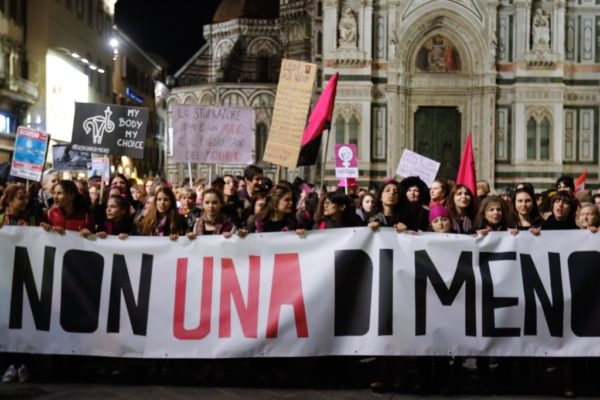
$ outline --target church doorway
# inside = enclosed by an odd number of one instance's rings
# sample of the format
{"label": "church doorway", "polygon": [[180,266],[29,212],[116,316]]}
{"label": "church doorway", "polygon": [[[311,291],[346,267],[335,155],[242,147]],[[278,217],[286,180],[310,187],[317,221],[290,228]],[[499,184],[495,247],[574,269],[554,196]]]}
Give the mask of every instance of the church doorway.
{"label": "church doorway", "polygon": [[461,144],[461,116],[456,107],[420,107],[414,115],[414,147],[416,152],[441,163],[437,176],[440,178],[451,179],[455,179],[457,175],[460,160]]}

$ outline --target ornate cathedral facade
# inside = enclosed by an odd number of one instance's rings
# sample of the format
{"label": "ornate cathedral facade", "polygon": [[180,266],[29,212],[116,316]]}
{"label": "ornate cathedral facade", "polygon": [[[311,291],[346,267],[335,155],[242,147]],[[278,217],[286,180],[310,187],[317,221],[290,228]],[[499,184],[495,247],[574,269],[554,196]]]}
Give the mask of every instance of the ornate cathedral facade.
{"label": "ornate cathedral facade", "polygon": [[[600,43],[600,0],[323,0],[277,0],[245,1],[223,0],[210,24],[203,29],[206,43],[176,75],[176,85],[168,99],[169,111],[175,103],[253,107],[255,111],[255,155],[259,166],[269,129],[281,59],[288,58],[316,63],[320,69],[317,94],[336,71],[340,73],[334,116],[329,137],[331,150],[334,143],[357,143],[359,151],[360,182],[364,185],[393,176],[403,149],[408,148],[441,162],[439,176],[453,179],[456,174],[463,144],[468,133],[472,133],[478,178],[487,180],[497,187],[528,180],[539,188],[549,187],[560,174],[578,175],[586,168],[589,184],[599,185]],[[169,162],[168,177],[178,181],[185,175],[186,167]],[[298,174],[315,179],[315,167],[287,171],[288,179]],[[325,170],[329,182],[334,182],[333,159],[330,151]],[[243,166],[216,167],[216,173],[241,171]],[[207,175],[208,166],[198,165],[195,175]],[[263,164],[269,175],[275,170]]]}

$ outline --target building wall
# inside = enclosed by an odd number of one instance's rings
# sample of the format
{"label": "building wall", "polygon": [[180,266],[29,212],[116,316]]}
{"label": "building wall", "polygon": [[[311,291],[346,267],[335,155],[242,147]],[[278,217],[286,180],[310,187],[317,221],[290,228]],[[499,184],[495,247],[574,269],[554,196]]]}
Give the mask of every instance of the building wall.
{"label": "building wall", "polygon": [[26,2],[10,2],[6,0],[0,0],[0,163],[8,162],[12,159],[16,129],[21,123],[27,107],[38,99],[38,89],[36,84],[27,80],[26,53],[24,44],[25,30]]}
{"label": "building wall", "polygon": [[[27,124],[35,128],[48,131],[56,139],[69,141],[71,136],[67,121],[72,120],[72,110],[68,105],[76,100],[103,103],[112,103],[111,73],[112,69],[112,50],[109,45],[113,22],[114,6],[115,0],[65,0],[61,1],[29,0],[27,19],[27,50],[29,61],[29,78],[39,84],[40,98],[30,109]],[[52,58],[53,65],[62,66],[63,70],[69,69],[74,73],[71,77],[63,75],[48,65],[48,57]],[[73,87],[70,83],[75,75],[81,80],[87,78],[87,88]],[[54,132],[52,124],[62,127]],[[88,59],[88,65],[82,62],[83,58]],[[77,54],[79,58],[72,58],[73,53]],[[78,92],[77,96],[73,95],[74,90]]]}
{"label": "building wall", "polygon": [[[282,0],[280,11],[281,55],[295,59],[317,62],[323,71],[316,94],[336,71],[340,74],[329,147],[337,141],[356,142],[359,150],[360,182],[365,185],[393,175],[404,148],[415,149],[418,141],[415,115],[424,108],[449,107],[459,112],[460,143],[452,143],[455,164],[468,133],[472,133],[478,178],[490,181],[493,186],[511,185],[527,179],[539,188],[550,186],[559,174],[579,175],[585,167],[592,185],[600,185],[599,143],[600,139],[600,4],[595,0],[552,1],[528,0],[314,0],[296,1]],[[200,67],[198,62],[186,68],[188,82],[204,73],[202,82],[218,81],[218,70]],[[334,183],[333,153],[329,151],[325,174],[328,183]],[[184,83],[176,89],[178,96],[197,89]],[[218,36],[208,37],[207,49],[218,49]],[[314,169],[303,169],[300,173],[314,180]],[[452,49],[449,56],[440,54],[441,49]]]}

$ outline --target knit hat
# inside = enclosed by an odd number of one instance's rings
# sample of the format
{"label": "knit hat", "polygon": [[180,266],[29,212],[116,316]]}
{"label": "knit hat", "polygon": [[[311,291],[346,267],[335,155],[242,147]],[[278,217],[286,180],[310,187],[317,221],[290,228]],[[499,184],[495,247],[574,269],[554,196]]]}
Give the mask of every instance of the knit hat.
{"label": "knit hat", "polygon": [[450,213],[449,212],[444,206],[438,205],[433,207],[432,207],[429,214],[429,222],[432,223],[432,221],[438,217],[445,217],[449,219],[451,219]]}

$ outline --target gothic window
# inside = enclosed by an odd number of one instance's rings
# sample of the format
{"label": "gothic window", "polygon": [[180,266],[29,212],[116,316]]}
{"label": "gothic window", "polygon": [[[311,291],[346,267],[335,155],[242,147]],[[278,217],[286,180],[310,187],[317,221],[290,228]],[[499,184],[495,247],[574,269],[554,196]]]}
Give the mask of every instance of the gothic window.
{"label": "gothic window", "polygon": [[271,75],[270,66],[270,58],[266,55],[259,55],[257,58],[257,82],[270,82]]}
{"label": "gothic window", "polygon": [[373,111],[373,116],[372,121],[373,125],[371,142],[372,146],[371,152],[373,160],[386,160],[386,108],[382,106],[374,106]]}
{"label": "gothic window", "polygon": [[263,157],[268,135],[268,130],[267,125],[263,123],[259,123],[256,127],[256,131],[255,154],[255,162],[261,162]]}
{"label": "gothic window", "polygon": [[539,161],[550,160],[550,140],[551,126],[550,122],[546,116],[539,118],[531,116],[527,123],[527,160],[537,160]]}
{"label": "gothic window", "polygon": [[592,108],[570,108],[564,110],[563,115],[564,126],[563,145],[564,150],[563,157],[563,161],[580,162],[594,162],[595,158],[596,150],[594,130],[595,120],[595,110]]}
{"label": "gothic window", "polygon": [[360,131],[360,121],[356,113],[356,110],[351,106],[345,106],[335,120],[335,144],[354,144],[358,145],[358,139]]}
{"label": "gothic window", "polygon": [[498,107],[496,115],[496,161],[510,161],[510,136],[511,132],[510,127],[510,108],[506,107]]}

